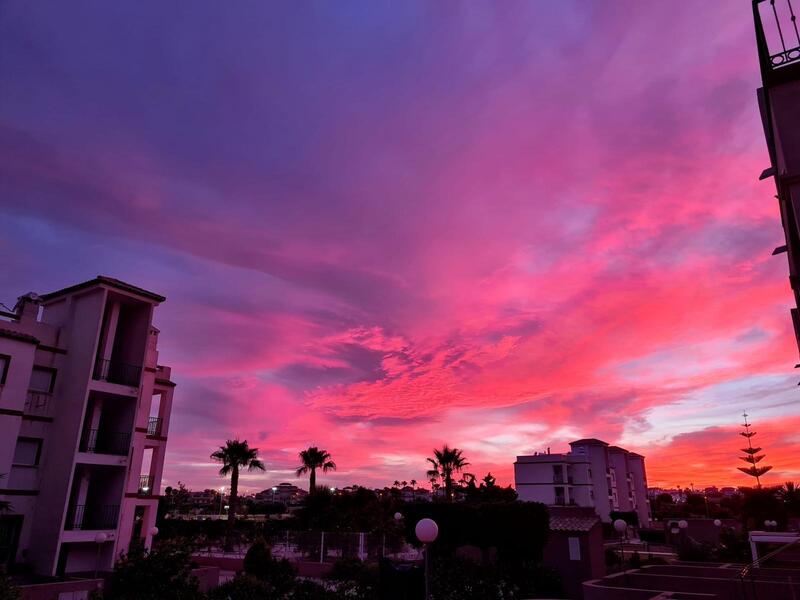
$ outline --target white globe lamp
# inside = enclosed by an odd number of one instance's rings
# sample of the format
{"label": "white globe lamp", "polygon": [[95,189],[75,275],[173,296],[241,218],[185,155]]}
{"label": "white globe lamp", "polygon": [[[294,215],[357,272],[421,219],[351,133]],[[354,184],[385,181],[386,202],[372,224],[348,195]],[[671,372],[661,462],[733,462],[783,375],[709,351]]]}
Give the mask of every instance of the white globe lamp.
{"label": "white globe lamp", "polygon": [[95,543],[100,544],[104,544],[108,539],[108,535],[102,532],[96,535],[94,539]]}
{"label": "white globe lamp", "polygon": [[396,521],[400,522],[403,518],[403,517],[402,513],[398,512],[397,511],[394,515],[395,522]]}
{"label": "white globe lamp", "polygon": [[616,519],[613,523],[614,528],[618,533],[622,534],[626,531],[628,526],[626,521],[622,519]]}
{"label": "white globe lamp", "polygon": [[688,523],[686,520],[682,520],[678,522],[678,527],[683,530],[684,529],[688,528]]}
{"label": "white globe lamp", "polygon": [[429,518],[423,518],[415,525],[415,533],[420,542],[424,544],[432,543],[438,536],[438,526],[436,522]]}
{"label": "white globe lamp", "polygon": [[715,519],[713,522],[716,527],[720,527],[722,525],[722,521],[719,519]]}
{"label": "white globe lamp", "polygon": [[149,531],[150,536],[154,536],[158,535],[159,531],[159,529],[158,528],[154,526],[155,527],[151,527]]}

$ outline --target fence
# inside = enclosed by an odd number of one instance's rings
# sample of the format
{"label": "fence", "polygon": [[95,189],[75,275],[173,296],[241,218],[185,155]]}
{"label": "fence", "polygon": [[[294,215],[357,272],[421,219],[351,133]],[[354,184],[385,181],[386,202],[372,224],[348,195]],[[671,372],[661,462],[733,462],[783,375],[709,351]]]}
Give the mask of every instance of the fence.
{"label": "fence", "polygon": [[[376,560],[385,556],[394,556],[412,560],[420,558],[419,551],[407,545],[404,540],[378,533],[356,532],[335,532],[287,531],[264,536],[274,558],[284,558],[293,562],[308,562],[331,563],[343,558],[350,558],[362,560]],[[199,553],[205,555],[219,557],[244,557],[251,544],[251,540],[240,538],[235,540],[228,550],[224,550],[222,540],[209,541]]]}

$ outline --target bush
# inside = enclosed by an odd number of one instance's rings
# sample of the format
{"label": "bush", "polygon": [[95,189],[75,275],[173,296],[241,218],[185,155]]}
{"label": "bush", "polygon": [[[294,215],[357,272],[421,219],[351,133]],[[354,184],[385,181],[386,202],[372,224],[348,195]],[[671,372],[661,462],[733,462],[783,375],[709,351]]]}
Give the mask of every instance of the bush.
{"label": "bush", "polygon": [[250,575],[239,575],[217,587],[209,595],[209,600],[264,600],[272,597],[273,590],[268,584]]}
{"label": "bush", "polygon": [[639,533],[639,538],[644,542],[661,544],[665,544],[666,542],[664,530],[652,529],[640,529],[638,533]]}
{"label": "bush", "polygon": [[191,566],[190,562],[191,546],[184,541],[177,540],[162,544],[150,552],[139,546],[133,546],[128,554],[122,556],[115,567],[106,596],[110,600],[194,600],[202,597],[198,590],[197,580],[191,575]]}
{"label": "bush", "polygon": [[2,570],[0,570],[0,600],[18,600],[20,597],[19,589],[11,583]]}
{"label": "bush", "polygon": [[296,572],[293,566],[285,559],[277,560],[272,557],[271,552],[264,539],[260,538],[248,549],[243,562],[244,570],[246,574],[262,582],[267,583],[273,594],[279,596],[288,593],[295,584]]}
{"label": "bush", "polygon": [[379,595],[380,576],[378,567],[368,565],[357,559],[339,559],[325,578],[336,583],[335,589],[336,593],[344,597],[360,600],[378,599]]}

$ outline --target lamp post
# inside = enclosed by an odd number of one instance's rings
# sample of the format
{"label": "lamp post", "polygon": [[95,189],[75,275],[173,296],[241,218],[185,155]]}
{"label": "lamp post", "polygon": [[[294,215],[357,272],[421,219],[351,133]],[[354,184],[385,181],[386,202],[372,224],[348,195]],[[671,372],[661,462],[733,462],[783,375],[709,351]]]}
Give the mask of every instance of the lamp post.
{"label": "lamp post", "polygon": [[435,541],[438,536],[438,526],[436,522],[429,518],[423,518],[415,525],[415,533],[420,542],[423,544],[424,558],[425,600],[429,600],[430,596],[429,583],[429,544]]}
{"label": "lamp post", "polygon": [[108,538],[106,534],[101,532],[96,535],[94,540],[97,546],[96,560],[95,564],[94,577],[96,580],[97,578],[99,567],[100,556],[102,545],[106,542]]}
{"label": "lamp post", "polygon": [[624,572],[625,571],[624,560],[624,540],[627,531],[628,525],[626,521],[622,519],[617,519],[613,522],[613,526],[616,532],[620,535],[619,539],[620,543],[620,556],[621,566]]}
{"label": "lamp post", "polygon": [[274,486],[271,488],[272,492],[272,499],[273,505],[275,502],[275,496],[277,491],[277,487],[275,486]]}
{"label": "lamp post", "polygon": [[219,516],[221,517],[223,509],[224,493],[224,491],[225,487],[223,486],[219,488],[220,494],[220,501]]}

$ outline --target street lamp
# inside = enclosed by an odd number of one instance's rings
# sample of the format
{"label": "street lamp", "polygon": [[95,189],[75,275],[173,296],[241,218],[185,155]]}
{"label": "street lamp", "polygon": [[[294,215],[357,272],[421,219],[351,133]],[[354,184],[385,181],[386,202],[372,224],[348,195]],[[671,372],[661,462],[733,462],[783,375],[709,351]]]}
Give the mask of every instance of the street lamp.
{"label": "street lamp", "polygon": [[422,542],[424,550],[425,599],[429,600],[430,596],[429,591],[429,549],[428,545],[436,540],[438,536],[438,526],[436,522],[429,518],[423,518],[415,525],[415,533],[420,542]]}
{"label": "street lamp", "polygon": [[395,522],[396,521],[400,522],[403,518],[403,517],[402,513],[398,512],[397,511],[394,515]]}
{"label": "street lamp", "polygon": [[149,531],[149,535],[152,537],[154,537],[159,534],[159,530],[157,527],[153,526],[154,527],[151,527]]}
{"label": "street lamp", "polygon": [[222,514],[223,507],[224,491],[225,487],[223,486],[222,485],[219,489],[220,493],[220,503],[219,516],[223,515]]}
{"label": "street lamp", "polygon": [[626,521],[622,519],[616,519],[613,523],[613,527],[620,536],[620,556],[621,566],[624,572],[625,569],[624,562],[624,548],[623,541],[626,535],[628,525]]}
{"label": "street lamp", "polygon": [[96,535],[94,540],[97,546],[96,562],[95,563],[94,578],[97,579],[98,572],[99,566],[100,556],[102,545],[107,541],[108,537],[105,533],[101,532]]}
{"label": "street lamp", "polygon": [[275,502],[275,496],[277,491],[277,487],[275,486],[274,486],[270,489],[272,489],[272,499],[273,505]]}
{"label": "street lamp", "polygon": [[713,523],[716,527],[721,527],[722,523],[722,521],[718,518],[714,520]]}

